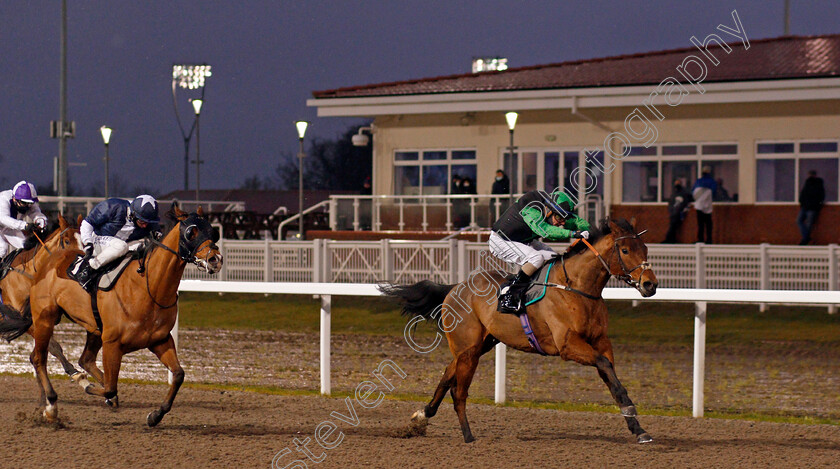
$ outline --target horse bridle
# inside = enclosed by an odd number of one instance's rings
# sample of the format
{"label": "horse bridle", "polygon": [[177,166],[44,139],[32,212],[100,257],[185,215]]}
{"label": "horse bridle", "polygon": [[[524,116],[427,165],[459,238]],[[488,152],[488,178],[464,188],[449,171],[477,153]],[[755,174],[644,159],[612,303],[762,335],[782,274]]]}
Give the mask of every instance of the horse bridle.
{"label": "horse bridle", "polygon": [[640,280],[644,272],[651,269],[651,264],[646,260],[629,270],[624,263],[618,244],[619,241],[625,239],[640,239],[641,235],[645,234],[648,230],[643,231],[629,235],[622,236],[614,239],[614,246],[613,253],[617,256],[619,265],[622,269],[622,273],[615,273],[610,269],[609,265],[598,251],[585,239],[581,238],[581,240],[595,255],[610,275],[624,282],[635,289],[639,289],[640,283],[632,278],[631,274],[637,270],[641,269],[639,276]]}
{"label": "horse bridle", "polygon": [[[185,262],[194,264],[201,269],[208,270],[208,260],[209,252],[214,249],[218,251],[218,247],[209,235],[205,233],[194,224],[185,227],[183,222],[181,222],[179,237],[179,242],[178,253],[153,237],[149,238],[151,244],[173,254]],[[152,294],[150,290],[149,279],[149,275],[145,275],[146,281],[147,292],[149,296],[157,306],[163,309],[168,309],[178,304],[179,296],[176,292],[176,300],[170,305],[160,304]],[[210,241],[208,248],[208,255],[201,259],[197,258],[196,254],[205,241]],[[189,229],[198,229],[199,236],[192,243],[188,243],[186,240]],[[141,269],[145,268],[146,260],[151,253],[152,249],[146,251]],[[195,244],[191,248],[190,244]]]}

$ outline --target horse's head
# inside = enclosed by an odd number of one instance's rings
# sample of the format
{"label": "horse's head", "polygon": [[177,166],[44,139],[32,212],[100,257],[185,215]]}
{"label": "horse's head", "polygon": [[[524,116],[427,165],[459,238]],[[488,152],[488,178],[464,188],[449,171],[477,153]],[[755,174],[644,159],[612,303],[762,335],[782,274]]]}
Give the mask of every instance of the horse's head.
{"label": "horse's head", "polygon": [[638,290],[643,297],[649,297],[655,294],[658,282],[647,259],[648,250],[640,236],[647,231],[637,232],[634,226],[635,218],[628,223],[627,220],[609,221],[610,233],[613,244],[613,253],[609,258],[609,266],[611,274],[624,281]]}
{"label": "horse's head", "polygon": [[223,257],[216,243],[220,236],[214,231],[209,221],[205,216],[200,206],[194,214],[181,211],[177,207],[173,207],[173,217],[178,220],[179,238],[178,254],[183,259],[194,264],[201,270],[213,274],[217,273],[222,267]]}

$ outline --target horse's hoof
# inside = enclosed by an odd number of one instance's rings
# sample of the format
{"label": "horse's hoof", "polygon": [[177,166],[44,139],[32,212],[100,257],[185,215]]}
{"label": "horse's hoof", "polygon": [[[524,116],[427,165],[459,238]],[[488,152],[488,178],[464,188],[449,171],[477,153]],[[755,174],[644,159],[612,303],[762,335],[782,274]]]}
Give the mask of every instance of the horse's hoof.
{"label": "horse's hoof", "polygon": [[77,384],[81,384],[82,381],[87,382],[87,375],[83,372],[77,372],[71,376],[70,377],[71,381]]}
{"label": "horse's hoof", "polygon": [[58,413],[56,405],[47,405],[43,412],[43,416],[48,422],[53,422],[57,420]]}
{"label": "horse's hoof", "polygon": [[475,441],[475,437],[471,434],[467,436],[466,435],[464,439],[465,443],[471,443]]}
{"label": "horse's hoof", "polygon": [[622,416],[627,417],[635,417],[638,415],[636,409],[634,405],[629,405],[631,406],[623,407],[620,409],[621,413]]}
{"label": "horse's hoof", "polygon": [[106,405],[108,405],[112,410],[116,411],[119,407],[118,397],[116,396],[110,399],[106,398],[105,401]]}
{"label": "horse's hoof", "polygon": [[654,442],[651,436],[647,433],[643,433],[639,435],[637,435],[637,443],[642,444]]}
{"label": "horse's hoof", "polygon": [[425,415],[425,412],[422,410],[417,410],[411,417],[411,421],[418,424],[420,423],[424,423],[428,420]]}
{"label": "horse's hoof", "polygon": [[162,415],[158,412],[160,411],[151,411],[147,416],[147,425],[150,427],[155,427],[162,419]]}

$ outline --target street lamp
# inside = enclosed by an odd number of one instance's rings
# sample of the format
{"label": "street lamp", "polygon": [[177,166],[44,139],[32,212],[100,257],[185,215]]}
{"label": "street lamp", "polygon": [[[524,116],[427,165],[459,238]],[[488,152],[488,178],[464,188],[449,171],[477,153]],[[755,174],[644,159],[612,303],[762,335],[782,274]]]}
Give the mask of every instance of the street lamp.
{"label": "street lamp", "polygon": [[184,191],[188,190],[189,150],[190,139],[197,123],[193,121],[188,133],[185,129],[180,118],[176,96],[176,92],[178,88],[189,91],[200,90],[200,95],[199,99],[203,100],[205,88],[206,79],[212,75],[211,70],[211,66],[206,64],[195,65],[179,64],[173,65],[172,72],[172,92],[173,104],[176,118],[184,140],[185,155],[184,158]]}
{"label": "street lamp", "polygon": [[510,135],[509,153],[510,157],[510,176],[509,189],[510,203],[513,204],[514,164],[515,166],[514,151],[515,150],[514,143],[514,131],[516,123],[518,117],[518,113],[510,111],[505,114],[505,118],[509,129]]}
{"label": "street lamp", "polygon": [[104,125],[100,129],[105,149],[104,163],[105,169],[105,198],[109,198],[109,143],[112,129]]}
{"label": "street lamp", "polygon": [[195,199],[197,204],[199,200],[200,182],[200,165],[202,162],[200,158],[200,129],[199,120],[201,108],[203,104],[203,99],[193,99],[192,103],[195,113],[195,122],[196,144],[196,157],[195,161],[196,167],[196,182]]}
{"label": "street lamp", "polygon": [[299,234],[302,240],[303,238],[304,227],[303,220],[304,222],[303,211],[303,162],[305,157],[304,146],[304,135],[310,122],[301,120],[295,122],[299,139],[299,151],[298,155],[299,163]]}

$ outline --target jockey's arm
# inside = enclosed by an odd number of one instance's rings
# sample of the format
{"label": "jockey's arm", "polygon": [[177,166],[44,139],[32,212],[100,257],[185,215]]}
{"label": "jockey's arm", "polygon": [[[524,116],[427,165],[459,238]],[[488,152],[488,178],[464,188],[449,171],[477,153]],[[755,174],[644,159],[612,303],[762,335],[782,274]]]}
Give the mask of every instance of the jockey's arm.
{"label": "jockey's arm", "polygon": [[31,207],[27,213],[27,216],[31,218],[33,222],[37,224],[41,229],[45,228],[48,220],[46,216],[41,212],[39,204],[36,201]]}
{"label": "jockey's arm", "polygon": [[80,237],[83,245],[85,245],[93,243],[95,233],[93,225],[90,224],[87,219],[84,219],[80,226]]}
{"label": "jockey's arm", "polygon": [[11,216],[10,203],[3,200],[0,203],[0,227],[3,227],[15,230],[23,231],[26,227],[26,222],[22,220],[19,220]]}
{"label": "jockey's arm", "polygon": [[582,218],[576,216],[566,220],[565,225],[575,231],[590,231],[591,227],[589,222]]}
{"label": "jockey's arm", "polygon": [[549,241],[565,241],[571,238],[574,231],[552,225],[545,218],[541,210],[533,207],[525,207],[520,213],[527,224],[535,234]]}

